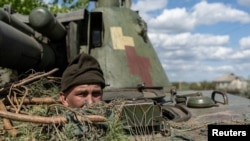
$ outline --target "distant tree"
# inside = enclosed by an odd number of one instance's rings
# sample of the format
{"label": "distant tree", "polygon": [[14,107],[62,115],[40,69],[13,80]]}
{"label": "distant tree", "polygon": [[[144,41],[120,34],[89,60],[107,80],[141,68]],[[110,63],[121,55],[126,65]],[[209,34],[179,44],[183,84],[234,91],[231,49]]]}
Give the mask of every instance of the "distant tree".
{"label": "distant tree", "polygon": [[48,3],[45,3],[44,0],[1,0],[0,3],[0,7],[2,7],[5,5],[10,5],[12,9],[13,9],[17,12],[26,15],[28,15],[34,8],[39,7],[44,7],[48,8],[51,12],[56,13],[61,13],[83,8],[87,8],[89,4],[89,0],[52,0]]}
{"label": "distant tree", "polygon": [[201,83],[200,81],[201,87],[201,89],[204,90],[208,90],[215,89],[216,86],[215,83],[206,81],[202,81]]}
{"label": "distant tree", "polygon": [[189,83],[187,82],[173,82],[171,83],[173,87],[174,86],[175,86],[177,90],[189,90],[190,88],[189,87]]}
{"label": "distant tree", "polygon": [[86,8],[88,5],[90,0],[50,0],[50,3],[54,5],[59,5],[59,7],[65,7],[69,9],[77,9]]}
{"label": "distant tree", "polygon": [[10,5],[12,9],[13,9],[17,12],[22,14],[26,14],[25,15],[30,13],[30,11],[36,7],[41,7],[39,6],[47,7],[45,3],[44,4],[43,0],[1,0],[0,2],[0,6],[3,7],[5,5]]}
{"label": "distant tree", "polygon": [[189,89],[192,90],[201,90],[203,88],[199,85],[197,84],[199,83],[190,83],[189,85]]}
{"label": "distant tree", "polygon": [[172,86],[175,86],[177,90],[178,88],[179,90],[179,83],[177,82],[172,82]]}

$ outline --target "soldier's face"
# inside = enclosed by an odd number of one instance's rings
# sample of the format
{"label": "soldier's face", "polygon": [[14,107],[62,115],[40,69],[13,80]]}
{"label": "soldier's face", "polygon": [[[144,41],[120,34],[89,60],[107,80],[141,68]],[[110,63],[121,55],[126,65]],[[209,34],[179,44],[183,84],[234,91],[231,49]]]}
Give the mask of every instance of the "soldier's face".
{"label": "soldier's face", "polygon": [[79,108],[83,107],[86,103],[91,104],[98,102],[102,100],[103,91],[100,86],[100,85],[95,84],[91,84],[87,85],[85,84],[83,85],[78,85],[71,88],[67,91],[65,93],[61,93],[60,95],[60,99],[62,104],[68,107],[75,108]]}

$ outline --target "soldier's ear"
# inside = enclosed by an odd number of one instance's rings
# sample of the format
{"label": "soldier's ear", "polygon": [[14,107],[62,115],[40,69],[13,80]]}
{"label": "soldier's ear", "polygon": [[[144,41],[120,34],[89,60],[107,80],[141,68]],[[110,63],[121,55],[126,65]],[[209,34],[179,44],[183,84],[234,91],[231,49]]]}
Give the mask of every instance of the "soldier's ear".
{"label": "soldier's ear", "polygon": [[60,100],[61,104],[65,105],[63,106],[68,106],[68,103],[66,99],[66,95],[62,92],[60,92]]}

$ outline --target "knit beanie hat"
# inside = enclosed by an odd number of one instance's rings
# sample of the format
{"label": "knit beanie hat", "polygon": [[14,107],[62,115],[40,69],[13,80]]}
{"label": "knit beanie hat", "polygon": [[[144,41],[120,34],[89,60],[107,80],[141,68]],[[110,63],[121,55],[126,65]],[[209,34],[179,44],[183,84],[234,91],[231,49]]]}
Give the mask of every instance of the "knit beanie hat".
{"label": "knit beanie hat", "polygon": [[100,84],[103,89],[105,86],[105,82],[102,71],[100,65],[97,60],[93,57],[87,54],[83,53],[81,53],[74,59],[72,61],[68,66],[63,73],[61,83],[61,91],[64,92],[70,88],[71,87],[76,85],[87,84]]}

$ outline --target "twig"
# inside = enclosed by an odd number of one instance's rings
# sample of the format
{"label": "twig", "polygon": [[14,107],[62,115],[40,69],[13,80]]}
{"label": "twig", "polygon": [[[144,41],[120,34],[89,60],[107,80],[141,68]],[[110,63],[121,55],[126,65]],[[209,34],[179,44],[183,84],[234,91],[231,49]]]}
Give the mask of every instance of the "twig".
{"label": "twig", "polygon": [[[53,104],[61,102],[58,100],[56,100],[51,97],[40,97],[42,98],[38,97],[33,97],[31,98],[25,98],[21,101],[23,101],[23,103],[21,103],[26,105],[27,104],[31,105],[29,104],[35,104],[33,105],[38,104]],[[4,102],[3,100],[4,104],[13,106],[16,110],[18,108],[14,105],[19,103],[17,102],[21,100],[16,99],[18,100],[11,100],[8,96],[8,100],[4,100]]]}
{"label": "twig", "polygon": [[[68,110],[73,113],[76,117],[76,118],[86,116],[81,113],[76,111],[69,107],[65,106],[61,104],[53,104],[49,106],[49,108],[53,106],[54,107],[58,106],[61,107],[62,107],[66,110]],[[87,119],[88,122],[92,122],[90,121]],[[78,118],[77,120],[79,120]]]}
{"label": "twig", "polygon": [[17,87],[30,82],[45,76],[52,74],[60,69],[56,68],[46,73],[38,72],[37,72],[34,77],[33,74],[31,77],[31,75],[20,81],[18,82],[20,83],[13,84],[10,86],[4,87],[6,88],[1,88],[0,91],[0,95],[3,91],[4,92],[8,90],[12,87]]}
{"label": "twig", "polygon": [[[0,109],[0,117],[5,118],[6,118],[18,121],[29,122],[35,123],[48,124],[52,124],[67,123],[68,121],[66,117],[62,116],[57,116],[47,117],[37,116],[27,115],[12,113],[13,112],[1,111]],[[87,115],[83,116],[79,116],[75,117],[80,120],[79,121],[83,122],[88,120],[92,122],[105,122],[108,120],[105,117],[97,115]]]}
{"label": "twig", "polygon": [[[3,118],[3,123],[5,128],[11,135],[15,137],[17,135],[18,131],[14,128],[13,127],[9,119],[7,118]],[[0,111],[7,111],[6,107],[5,106],[1,100],[0,101]]]}
{"label": "twig", "polygon": [[17,99],[17,94],[14,90],[13,92],[14,93],[13,100],[16,101],[17,101],[17,105],[16,112],[17,113],[19,105],[20,105],[18,100]]}
{"label": "twig", "polygon": [[13,87],[17,87],[25,84],[40,78],[45,76],[50,75],[59,70],[60,69],[56,68],[46,73],[40,74],[42,75],[35,76],[31,78],[22,80],[21,82],[13,85]]}
{"label": "twig", "polygon": [[7,98],[9,102],[13,108],[17,109],[16,105],[14,105],[13,100],[9,97],[11,96],[7,95]]}
{"label": "twig", "polygon": [[19,113],[21,109],[21,107],[24,101],[24,99],[28,94],[28,88],[24,86],[22,86],[25,90],[25,92],[23,96],[19,105],[18,104],[18,108],[16,112],[17,113]]}

